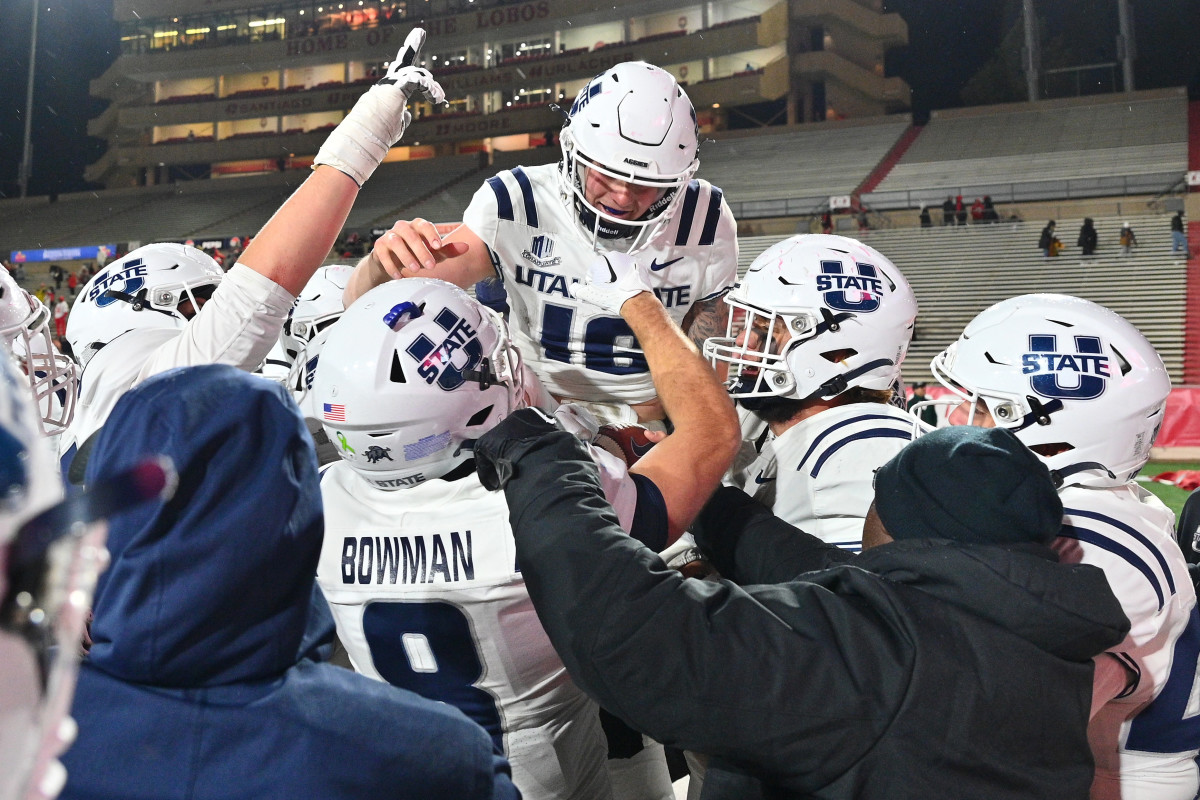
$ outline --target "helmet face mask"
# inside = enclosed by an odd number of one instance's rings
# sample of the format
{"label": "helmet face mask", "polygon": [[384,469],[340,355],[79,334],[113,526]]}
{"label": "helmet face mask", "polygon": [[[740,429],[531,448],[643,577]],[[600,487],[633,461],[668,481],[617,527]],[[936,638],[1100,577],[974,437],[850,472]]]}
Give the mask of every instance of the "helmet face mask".
{"label": "helmet face mask", "polygon": [[876,390],[888,390],[898,377],[911,335],[917,309],[914,294],[897,268],[880,253],[856,241],[835,235],[797,235],[774,245],[757,258],[739,284],[724,299],[731,308],[725,337],[711,337],[704,343],[704,354],[717,369],[726,369],[728,390],[739,401],[776,397],[790,400],[829,399],[855,387]]}
{"label": "helmet face mask", "polygon": [[89,280],[79,293],[68,321],[67,338],[76,359],[84,367],[95,353],[114,339],[130,330],[145,328],[165,328],[181,330],[210,296],[225,274],[214,260],[198,249],[179,244],[159,243],[144,246],[109,264]]}
{"label": "helmet face mask", "polygon": [[1044,294],[1020,296],[997,304],[977,315],[957,341],[933,359],[931,369],[939,381],[970,407],[963,421],[1007,427],[1045,462],[1061,486],[1120,487],[1132,479],[1150,458],[1150,450],[1164,416],[1171,381],[1157,352],[1137,329],[1111,310],[1076,297]]}
{"label": "helmet face mask", "polygon": [[56,349],[50,327],[50,310],[35,297],[19,287],[6,270],[0,276],[0,345],[9,349],[24,374],[39,412],[39,429],[45,435],[61,434],[72,421],[77,391],[77,368],[74,362]]}
{"label": "helmet face mask", "polygon": [[[698,127],[692,103],[668,72],[644,62],[624,62],[591,80],[577,95],[559,139],[563,154],[560,164],[561,194],[595,249],[603,241],[626,240],[630,253],[645,245],[668,222],[682,201],[683,192],[698,168]],[[607,181],[625,183],[624,193],[638,195],[646,209],[635,218],[629,218],[590,195],[597,174]],[[653,199],[644,197],[649,190]]]}
{"label": "helmet face mask", "polygon": [[456,287],[434,279],[409,278],[380,285],[363,296],[320,338],[324,339],[310,394],[314,410],[342,458],[372,485],[387,489],[407,488],[445,475],[470,458],[470,443],[524,403],[523,369],[518,351],[511,345],[503,319]]}

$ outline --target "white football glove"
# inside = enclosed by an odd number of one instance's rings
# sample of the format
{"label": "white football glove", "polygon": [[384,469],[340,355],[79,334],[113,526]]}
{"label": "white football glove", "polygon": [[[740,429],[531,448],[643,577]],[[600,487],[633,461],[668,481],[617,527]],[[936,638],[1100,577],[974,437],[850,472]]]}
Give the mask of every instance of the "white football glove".
{"label": "white football glove", "polygon": [[597,256],[589,266],[589,273],[586,282],[577,282],[570,285],[568,290],[573,297],[609,312],[619,315],[622,304],[639,293],[652,291],[648,281],[648,271],[629,255],[618,251]]}
{"label": "white football glove", "polygon": [[417,27],[410,32],[384,77],[359,99],[344,119],[328,136],[313,162],[313,166],[329,165],[349,176],[361,187],[382,161],[391,146],[398,142],[411,120],[411,113],[405,108],[411,96],[419,96],[437,105],[445,101],[444,91],[428,70],[415,66],[426,37],[425,29]]}

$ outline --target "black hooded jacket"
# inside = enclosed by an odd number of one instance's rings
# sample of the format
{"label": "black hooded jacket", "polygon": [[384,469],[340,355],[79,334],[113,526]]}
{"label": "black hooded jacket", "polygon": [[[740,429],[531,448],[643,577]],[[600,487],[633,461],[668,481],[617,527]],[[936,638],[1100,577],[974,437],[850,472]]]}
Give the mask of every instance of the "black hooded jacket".
{"label": "black hooded jacket", "polygon": [[923,539],[882,546],[844,563],[848,556],[766,513],[745,524],[749,498],[713,506],[699,522],[697,538],[726,578],[716,582],[683,578],[652,552],[621,532],[601,493],[596,472],[578,442],[520,412],[476,442],[476,457],[485,485],[504,485],[523,575],[544,626],[575,681],[614,714],[663,743],[713,756],[702,797],[749,797],[745,778],[762,796],[805,798],[1086,798],[1093,767],[1086,735],[1094,656],[1121,640],[1129,626],[1101,571],[1087,565],[1062,565],[1043,547],[962,546],[945,540]]}

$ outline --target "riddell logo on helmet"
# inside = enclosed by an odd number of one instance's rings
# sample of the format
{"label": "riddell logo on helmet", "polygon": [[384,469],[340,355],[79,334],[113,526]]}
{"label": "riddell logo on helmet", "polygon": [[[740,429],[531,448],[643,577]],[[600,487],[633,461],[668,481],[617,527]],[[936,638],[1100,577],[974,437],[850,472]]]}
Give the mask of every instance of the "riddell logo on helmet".
{"label": "riddell logo on helmet", "polygon": [[1097,336],[1074,336],[1076,353],[1058,353],[1057,337],[1051,334],[1029,335],[1029,352],[1022,355],[1022,373],[1030,376],[1030,387],[1040,396],[1055,399],[1089,400],[1099,397],[1106,390],[1107,380],[1111,376],[1109,356],[1104,355],[1103,344]]}
{"label": "riddell logo on helmet", "polygon": [[115,290],[128,294],[134,294],[143,287],[148,270],[141,259],[134,259],[118,267],[114,265],[110,270],[99,274],[94,280],[92,287],[88,292],[87,299],[95,302],[98,307],[106,307],[117,300],[105,293],[109,290]]}
{"label": "riddell logo on helmet", "polygon": [[444,308],[434,316],[434,322],[448,333],[440,343],[435,343],[424,334],[419,335],[405,351],[418,362],[418,372],[427,383],[432,385],[435,381],[439,387],[446,391],[453,391],[465,382],[463,372],[477,368],[482,360],[483,347],[477,336],[477,332],[464,320],[448,308]]}

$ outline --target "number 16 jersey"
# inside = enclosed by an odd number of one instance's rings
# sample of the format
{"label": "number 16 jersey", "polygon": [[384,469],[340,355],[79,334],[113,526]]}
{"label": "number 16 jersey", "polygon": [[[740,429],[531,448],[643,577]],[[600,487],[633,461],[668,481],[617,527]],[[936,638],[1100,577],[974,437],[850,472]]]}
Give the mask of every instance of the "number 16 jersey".
{"label": "number 16 jersey", "polygon": [[[625,321],[574,299],[567,290],[571,283],[584,280],[596,255],[562,192],[556,164],[505,170],[483,183],[464,213],[464,224],[489,247],[494,264],[508,292],[512,338],[548,390],[557,397],[596,402],[617,401],[635,405],[657,396],[641,349]],[[736,224],[720,190],[703,180],[691,180],[672,217],[635,256],[648,269],[652,289],[678,324],[695,303],[720,297],[736,282],[737,256]]]}

